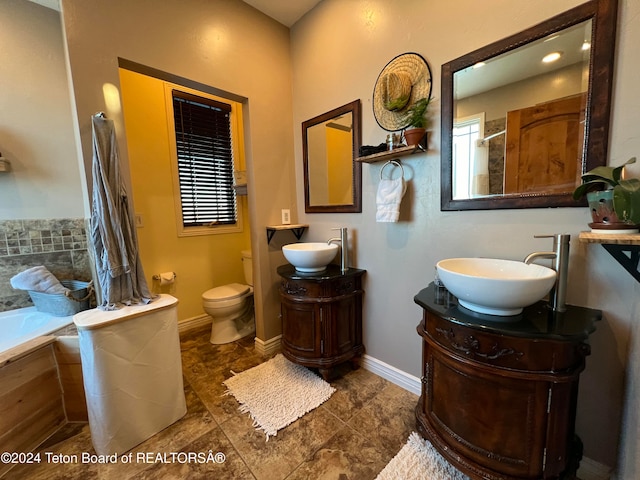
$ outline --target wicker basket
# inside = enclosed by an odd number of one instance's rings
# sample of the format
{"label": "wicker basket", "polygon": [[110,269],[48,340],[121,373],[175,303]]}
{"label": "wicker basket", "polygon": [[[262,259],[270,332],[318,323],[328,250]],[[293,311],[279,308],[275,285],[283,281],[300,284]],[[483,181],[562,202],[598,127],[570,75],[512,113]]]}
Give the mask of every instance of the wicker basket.
{"label": "wicker basket", "polygon": [[75,280],[61,280],[62,285],[70,290],[64,294],[49,294],[33,291],[28,292],[37,310],[43,312],[49,313],[55,316],[70,316],[82,311],[90,308],[90,298],[93,292],[92,282],[86,282]]}

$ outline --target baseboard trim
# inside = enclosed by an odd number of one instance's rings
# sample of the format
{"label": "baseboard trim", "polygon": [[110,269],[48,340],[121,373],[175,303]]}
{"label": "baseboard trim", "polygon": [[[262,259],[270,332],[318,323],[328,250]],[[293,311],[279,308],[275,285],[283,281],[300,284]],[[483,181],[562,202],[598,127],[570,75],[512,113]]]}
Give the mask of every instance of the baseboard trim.
{"label": "baseboard trim", "polygon": [[611,480],[615,478],[612,468],[587,457],[583,457],[580,462],[580,465],[576,476],[582,480]]}
{"label": "baseboard trim", "polygon": [[389,381],[417,395],[421,395],[421,382],[419,378],[398,369],[375,358],[365,354],[362,358],[361,365],[365,369],[372,372]]}
{"label": "baseboard trim", "polygon": [[206,326],[207,325],[211,325],[212,319],[209,315],[205,314],[198,316],[192,317],[178,322],[179,333],[184,333],[190,330]]}
{"label": "baseboard trim", "polygon": [[256,337],[254,341],[255,349],[257,353],[261,355],[266,356],[270,355],[279,351],[281,347],[281,341],[282,335],[279,335],[268,340],[264,341]]}

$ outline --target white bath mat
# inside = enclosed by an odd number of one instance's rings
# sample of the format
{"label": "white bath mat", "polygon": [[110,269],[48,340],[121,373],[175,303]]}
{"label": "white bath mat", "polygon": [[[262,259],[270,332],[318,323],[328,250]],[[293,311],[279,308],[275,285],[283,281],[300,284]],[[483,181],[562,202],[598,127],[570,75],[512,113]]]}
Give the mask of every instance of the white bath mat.
{"label": "white bath mat", "polygon": [[387,465],[379,474],[376,480],[469,480],[469,478],[450,465],[435,449],[430,442],[421,438],[416,432],[412,432],[407,442],[400,451]]}
{"label": "white bath mat", "polygon": [[237,374],[223,382],[227,389],[226,395],[233,395],[240,404],[240,410],[245,413],[249,413],[254,422],[256,428],[265,432],[268,440],[269,436],[275,436],[278,430],[282,429],[329,399],[335,390],[332,386],[306,368],[295,364],[279,354],[267,362]]}

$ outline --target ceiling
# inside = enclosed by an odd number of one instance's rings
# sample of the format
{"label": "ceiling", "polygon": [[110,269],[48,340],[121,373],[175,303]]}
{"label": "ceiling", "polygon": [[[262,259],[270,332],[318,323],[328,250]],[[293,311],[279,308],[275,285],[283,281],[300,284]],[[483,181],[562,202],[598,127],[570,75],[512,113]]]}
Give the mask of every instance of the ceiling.
{"label": "ceiling", "polygon": [[[304,15],[318,4],[322,0],[243,0],[243,1],[270,17],[274,19],[285,26],[290,27]],[[60,10],[59,0],[31,0],[33,2],[55,10]]]}
{"label": "ceiling", "polygon": [[290,27],[305,14],[318,4],[322,0],[242,0],[246,3],[252,6],[285,26]]}

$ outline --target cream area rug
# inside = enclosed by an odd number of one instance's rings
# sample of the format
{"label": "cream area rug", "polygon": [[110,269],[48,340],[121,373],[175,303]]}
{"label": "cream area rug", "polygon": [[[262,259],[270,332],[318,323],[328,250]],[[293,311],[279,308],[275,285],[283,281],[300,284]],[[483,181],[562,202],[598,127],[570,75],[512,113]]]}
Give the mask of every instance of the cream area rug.
{"label": "cream area rug", "polygon": [[234,396],[240,404],[240,410],[244,413],[249,413],[254,422],[256,429],[265,431],[267,439],[271,436],[275,436],[277,432],[320,405],[331,397],[335,390],[331,385],[306,368],[295,364],[286,359],[281,353],[270,360],[246,371],[236,374],[222,383],[228,388],[226,394]]}
{"label": "cream area rug", "polygon": [[379,474],[376,480],[469,480],[469,477],[463,474],[448,463],[436,450],[428,441],[419,436],[417,432],[412,432],[407,442],[400,451],[387,465]]}

